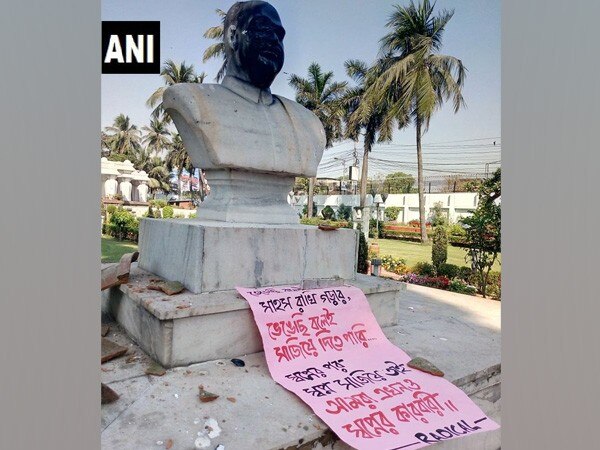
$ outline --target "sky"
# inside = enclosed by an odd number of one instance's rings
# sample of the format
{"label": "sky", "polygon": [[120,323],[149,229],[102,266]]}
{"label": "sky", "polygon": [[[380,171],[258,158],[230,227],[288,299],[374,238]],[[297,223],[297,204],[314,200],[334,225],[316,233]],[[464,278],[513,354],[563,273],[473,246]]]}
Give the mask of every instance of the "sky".
{"label": "sky", "polygon": [[[500,0],[438,0],[435,11],[454,9],[454,15],[446,28],[440,53],[460,58],[468,70],[463,91],[466,107],[455,114],[449,103],[433,115],[429,131],[423,136],[425,176],[436,177],[456,173],[484,172],[486,162],[492,170],[499,166],[501,142],[500,98]],[[409,0],[270,0],[278,11],[285,29],[285,64],[271,87],[272,93],[293,99],[295,94],[287,82],[290,74],[306,76],[308,66],[313,62],[319,63],[324,70],[333,71],[335,80],[352,82],[344,72],[344,62],[349,59],[360,59],[371,64],[379,51],[379,41],[388,31],[385,24],[395,5],[408,5]],[[206,82],[212,82],[222,62],[215,59],[202,63],[202,53],[213,41],[202,37],[205,30],[221,22],[214,9],[228,10],[235,0],[102,0],[102,20],[157,20],[161,22],[161,61],[169,59],[194,65],[195,71],[207,73]],[[101,110],[102,128],[110,125],[119,113],[127,114],[139,128],[149,123],[151,110],[145,104],[146,100],[163,82],[159,75],[102,75]],[[395,132],[393,142],[375,146],[371,154],[370,175],[378,176],[395,171],[416,174],[415,129],[410,127]],[[319,176],[337,177],[353,163],[353,142],[341,142],[326,150],[319,169]],[[363,152],[358,143],[358,156]]]}

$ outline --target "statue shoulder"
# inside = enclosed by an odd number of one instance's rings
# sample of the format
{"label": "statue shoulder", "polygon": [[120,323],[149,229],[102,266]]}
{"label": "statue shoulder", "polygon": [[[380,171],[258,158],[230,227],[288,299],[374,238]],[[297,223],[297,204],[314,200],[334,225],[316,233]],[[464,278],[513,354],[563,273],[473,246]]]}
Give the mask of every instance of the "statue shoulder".
{"label": "statue shoulder", "polygon": [[314,130],[319,139],[323,141],[323,149],[325,145],[325,134],[323,126],[320,120],[314,113],[295,101],[286,98],[275,94],[275,98],[279,99],[289,114],[294,116],[294,118],[301,121]]}
{"label": "statue shoulder", "polygon": [[194,118],[199,119],[200,110],[199,106],[208,101],[211,96],[215,96],[222,95],[227,90],[218,84],[188,83],[179,83],[166,88],[163,94],[163,108],[166,110],[173,110],[185,118],[188,119]]}

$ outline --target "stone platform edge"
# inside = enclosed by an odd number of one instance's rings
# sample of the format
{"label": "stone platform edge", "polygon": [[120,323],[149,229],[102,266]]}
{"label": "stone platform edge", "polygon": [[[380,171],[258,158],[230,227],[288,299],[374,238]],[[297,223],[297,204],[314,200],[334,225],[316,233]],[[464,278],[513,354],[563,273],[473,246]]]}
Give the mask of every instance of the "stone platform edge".
{"label": "stone platform edge", "polygon": [[[182,293],[170,296],[159,291],[150,290],[146,287],[154,280],[163,280],[162,278],[146,271],[133,264],[131,269],[129,283],[111,289],[117,289],[130,298],[135,304],[140,306],[159,320],[169,320],[241,310],[251,309],[249,305],[245,299],[234,290],[204,292],[199,294],[194,294],[186,289]],[[406,283],[356,273],[355,280],[340,280],[343,284],[350,285],[360,288],[365,295],[384,292],[406,290]]]}

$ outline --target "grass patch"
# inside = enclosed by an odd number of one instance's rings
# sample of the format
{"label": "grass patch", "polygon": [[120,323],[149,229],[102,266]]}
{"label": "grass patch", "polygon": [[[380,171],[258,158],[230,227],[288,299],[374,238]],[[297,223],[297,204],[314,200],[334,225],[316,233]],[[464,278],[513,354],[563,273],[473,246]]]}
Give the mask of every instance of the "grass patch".
{"label": "grass patch", "polygon": [[112,237],[102,236],[101,239],[101,263],[109,263],[118,262],[123,254],[134,252],[138,250],[138,246],[136,243],[129,241],[121,241]]}
{"label": "grass patch", "polygon": [[[380,248],[380,256],[389,255],[399,258],[405,259],[408,266],[413,266],[419,262],[425,262],[432,263],[431,256],[431,241],[425,244],[414,242],[390,239],[379,239],[378,241]],[[448,245],[448,252],[447,263],[462,266],[467,266],[468,264],[465,259],[466,253],[466,249]],[[492,269],[500,272],[501,266],[500,264],[501,256],[500,254]],[[375,242],[373,239],[369,242]]]}

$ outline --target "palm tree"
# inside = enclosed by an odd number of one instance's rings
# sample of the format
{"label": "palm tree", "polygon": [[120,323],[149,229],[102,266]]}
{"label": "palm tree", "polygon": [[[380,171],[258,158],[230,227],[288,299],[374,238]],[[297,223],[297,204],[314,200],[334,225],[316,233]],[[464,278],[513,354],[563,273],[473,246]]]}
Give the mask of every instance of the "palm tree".
{"label": "palm tree", "polygon": [[109,135],[103,131],[101,131],[101,156],[104,156],[111,151],[111,139]]}
{"label": "palm tree", "polygon": [[163,121],[169,123],[171,119],[163,110],[162,101],[164,90],[169,86],[180,83],[203,83],[206,75],[203,71],[200,75],[196,74],[193,65],[186,65],[184,60],[181,64],[177,64],[171,60],[167,60],[164,64],[160,74],[166,85],[159,88],[150,96],[146,102],[147,106],[153,108],[152,117],[157,119],[163,114]]}
{"label": "palm tree", "polygon": [[356,82],[356,86],[347,89],[344,99],[346,128],[345,137],[357,141],[362,130],[364,148],[360,182],[360,205],[362,209],[365,205],[366,200],[368,173],[368,158],[373,146],[376,141],[381,142],[392,140],[392,129],[391,122],[385,120],[387,113],[388,103],[384,100],[376,102],[365,96],[365,92],[376,82],[384,66],[384,61],[379,61],[369,68],[365,62],[358,60],[346,60],[345,65],[347,75]]}
{"label": "palm tree", "polygon": [[152,168],[152,152],[148,147],[140,147],[132,153],[131,157],[131,161],[137,171],[145,171],[147,174]]}
{"label": "palm tree", "polygon": [[150,158],[147,164],[148,171],[147,172],[149,179],[148,185],[152,193],[154,198],[158,190],[161,190],[167,194],[170,192],[171,188],[170,180],[171,176],[171,172],[166,166],[164,161],[159,157],[155,156]]}
{"label": "palm tree", "polygon": [[385,100],[390,103],[386,120],[396,120],[400,128],[414,122],[416,134],[420,227],[422,243],[427,241],[424,201],[424,187],[421,138],[428,129],[433,113],[441,107],[445,101],[452,99],[455,114],[463,105],[462,88],[467,70],[460,59],[438,53],[442,45],[443,31],[455,12],[443,10],[437,16],[433,15],[434,4],[428,0],[424,0],[416,6],[413,1],[406,7],[396,6],[386,25],[391,31],[381,39],[381,51],[385,65],[382,74],[366,94],[375,102]]}
{"label": "palm tree", "polygon": [[[314,62],[309,65],[307,78],[292,74],[289,79],[289,85],[296,90],[296,101],[314,113],[320,120],[325,131],[326,139],[326,148],[331,147],[334,141],[343,137],[342,119],[344,114],[343,100],[347,82],[333,82],[333,71],[323,72],[318,63]],[[310,177],[309,182],[308,207],[308,215],[312,218],[313,204],[313,195],[315,178]]]}
{"label": "palm tree", "polygon": [[[181,198],[181,189],[179,181],[184,170],[188,172],[192,178],[195,171],[195,168],[187,151],[184,146],[182,139],[179,133],[173,132],[170,147],[165,161],[167,168],[171,171],[176,171],[177,173],[179,191],[179,195]],[[191,188],[191,179],[190,181],[190,194],[193,198],[193,192]]]}
{"label": "palm tree", "polygon": [[129,156],[140,147],[141,134],[136,125],[131,124],[129,117],[122,114],[120,114],[115,118],[112,126],[105,127],[105,135],[108,136],[105,140],[107,145],[110,149],[111,153],[115,153]]}
{"label": "palm tree", "polygon": [[168,148],[171,142],[170,139],[170,133],[164,120],[155,119],[151,119],[150,126],[145,126],[141,129],[147,133],[145,135],[141,142],[146,145],[149,150],[153,151],[156,156],[160,155],[164,149]]}
{"label": "palm tree", "polygon": [[218,41],[208,47],[203,54],[203,61],[204,63],[210,59],[215,58],[223,58],[223,63],[216,76],[215,79],[218,83],[224,76],[227,63],[226,55],[223,41],[224,33],[224,21],[226,13],[220,9],[214,10],[221,20],[221,24],[216,26],[210,27],[202,36],[209,39],[217,40]]}

